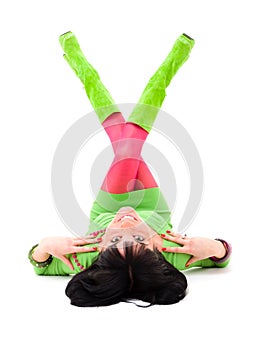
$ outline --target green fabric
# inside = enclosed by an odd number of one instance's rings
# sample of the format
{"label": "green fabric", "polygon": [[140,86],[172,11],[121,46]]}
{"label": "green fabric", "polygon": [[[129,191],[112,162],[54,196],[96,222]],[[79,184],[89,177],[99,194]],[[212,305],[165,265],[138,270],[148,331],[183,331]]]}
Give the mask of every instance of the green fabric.
{"label": "green fabric", "polygon": [[[117,211],[124,206],[129,206],[133,207],[147,224],[159,234],[164,233],[168,230],[172,229],[170,218],[171,214],[167,204],[159,188],[152,188],[120,194],[110,194],[101,190],[93,204],[90,215],[90,217],[93,223],[93,226],[97,225],[99,229],[102,228],[106,228],[113,219]],[[51,264],[45,268],[34,268],[36,273],[41,275],[67,275],[80,272],[80,269],[76,265],[71,254],[67,256],[69,257],[75,269],[74,271],[68,268],[61,260],[54,258]],[[186,262],[190,259],[190,255],[178,253],[168,253],[164,252],[162,253],[166,260],[178,269],[183,270],[187,269],[185,266]],[[86,253],[78,253],[77,257],[80,263],[87,268],[96,260],[99,254],[98,252],[90,252]],[[229,260],[223,263],[219,263],[215,262],[210,259],[205,259],[192,264],[190,267],[225,267],[229,262]],[[163,240],[163,247],[178,246],[176,243],[165,240]],[[102,236],[105,233],[100,233],[98,237]],[[89,227],[87,234],[91,232]],[[90,246],[97,246],[97,244],[93,244]]]}
{"label": "green fabric", "polygon": [[127,206],[133,207],[147,224],[152,227],[156,231],[161,231],[164,227],[170,223],[170,218],[171,214],[167,204],[159,188],[157,187],[147,189],[134,191],[126,193],[118,194],[109,193],[102,190],[100,190],[92,207],[90,219],[104,228],[110,223],[115,216],[117,211],[121,208]]}
{"label": "green fabric", "polygon": [[59,40],[62,47],[65,53],[64,57],[77,76],[81,81],[85,89],[87,95],[95,111],[98,116],[101,123],[110,115],[115,112],[119,112],[119,109],[116,105],[109,92],[104,85],[103,85],[97,72],[93,67],[87,60],[82,52],[78,42],[76,38],[72,32],[68,32],[60,36]]}
{"label": "green fabric", "polygon": [[186,61],[189,57],[189,55],[194,45],[194,40],[183,34],[176,41],[172,49],[162,64],[149,81],[140,98],[137,104],[128,119],[128,121],[139,125],[149,132],[151,129],[166,95],[166,89],[169,85],[172,79],[179,69]]}
{"label": "green fabric", "polygon": [[[81,272],[80,268],[76,265],[72,256],[72,254],[68,254],[67,256],[70,260],[74,268],[74,270],[72,270],[65,264],[60,260],[57,258],[53,257],[53,259],[51,263],[48,267],[44,268],[38,268],[34,267],[34,270],[36,274],[41,275],[49,275],[62,276],[66,275],[75,274]],[[99,253],[97,252],[91,252],[87,253],[76,253],[77,259],[79,260],[80,264],[86,268],[87,268],[92,265],[94,261],[98,258]],[[96,246],[96,244],[92,245],[90,246]]]}

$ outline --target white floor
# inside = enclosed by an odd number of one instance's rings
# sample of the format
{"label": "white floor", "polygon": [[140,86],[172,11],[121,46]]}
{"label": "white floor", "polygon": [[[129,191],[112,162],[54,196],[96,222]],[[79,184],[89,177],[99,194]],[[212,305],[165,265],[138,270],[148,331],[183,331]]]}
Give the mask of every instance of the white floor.
{"label": "white floor", "polygon": [[[5,2],[1,7],[1,42],[3,50],[0,69],[1,99],[0,147],[1,151],[1,263],[1,348],[34,350],[49,349],[152,349],[156,348],[209,350],[241,348],[248,350],[255,350],[255,295],[254,284],[256,171],[255,166],[255,68],[256,54],[254,38],[255,21],[252,1],[239,2],[219,0],[209,3],[202,0],[175,2],[165,0],[153,1],[85,1],[37,2],[26,0]],[[27,259],[27,251],[44,236],[71,234],[56,212],[51,193],[51,168],[54,152],[61,138],[74,122],[92,110],[79,82],[63,60],[57,36],[69,30],[75,32],[88,58],[95,66],[118,103],[132,103],[136,102],[147,80],[165,56],[178,35],[185,32],[197,40],[189,60],[171,84],[163,108],[183,125],[192,137],[200,153],[204,171],[204,194],[200,209],[186,232],[190,236],[224,237],[232,243],[234,252],[230,266],[226,269],[194,270],[186,272],[189,284],[189,293],[182,302],[171,306],[159,306],[143,309],[131,304],[121,304],[104,308],[73,308],[64,293],[68,278],[43,277],[36,276]],[[180,154],[171,151],[171,144],[165,155],[171,165],[174,160],[178,190],[178,196],[173,221],[175,231],[185,207],[189,188],[189,180]],[[88,184],[89,164],[83,161],[84,167],[74,169],[74,175],[80,174],[73,183],[82,209],[88,212],[91,202],[91,189]],[[82,159],[93,161],[93,154],[86,147],[77,163]],[[95,157],[108,141],[104,138],[95,151]],[[151,142],[160,147],[152,135]]]}
{"label": "white floor", "polygon": [[82,346],[86,347],[93,346],[98,349],[107,345],[113,349],[137,347],[150,348],[166,346],[184,349],[188,347],[195,349],[230,349],[235,345],[249,349],[254,349],[254,325],[253,316],[255,312],[255,301],[253,287],[249,281],[249,271],[241,268],[238,259],[234,257],[229,268],[220,270],[191,270],[186,273],[189,284],[189,293],[183,301],[177,304],[168,306],[155,306],[144,309],[131,304],[121,303],[110,307],[92,308],[79,308],[71,306],[68,299],[63,292],[69,279],[65,277],[45,277],[35,276],[28,267],[26,262],[22,262],[18,272],[10,272],[8,284],[4,288],[5,301],[3,306],[5,311],[3,339],[7,339],[8,349],[12,349],[19,345],[28,349],[44,349],[49,347],[59,349],[68,349]]}

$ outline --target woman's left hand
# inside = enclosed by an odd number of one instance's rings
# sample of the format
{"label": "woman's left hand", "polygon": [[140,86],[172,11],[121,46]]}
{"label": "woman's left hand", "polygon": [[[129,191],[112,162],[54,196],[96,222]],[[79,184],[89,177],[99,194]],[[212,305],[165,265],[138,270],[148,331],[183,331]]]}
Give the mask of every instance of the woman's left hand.
{"label": "woman's left hand", "polygon": [[186,267],[197,261],[205,259],[211,257],[221,258],[225,256],[226,252],[225,248],[221,242],[216,240],[207,238],[199,237],[195,237],[189,238],[180,234],[170,232],[169,234],[161,235],[163,239],[174,242],[181,245],[181,247],[171,247],[163,248],[165,252],[180,253],[188,254],[193,256],[186,262]]}

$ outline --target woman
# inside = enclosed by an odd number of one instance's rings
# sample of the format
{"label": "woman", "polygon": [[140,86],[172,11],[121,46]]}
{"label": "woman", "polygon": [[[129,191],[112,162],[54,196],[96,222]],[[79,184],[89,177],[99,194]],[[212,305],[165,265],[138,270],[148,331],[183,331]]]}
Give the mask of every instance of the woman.
{"label": "woman", "polygon": [[29,258],[37,274],[44,275],[63,275],[76,274],[67,285],[66,294],[71,300],[71,304],[79,306],[93,306],[108,305],[133,299],[139,299],[154,304],[173,304],[185,297],[187,285],[186,277],[179,271],[192,267],[225,267],[229,262],[231,247],[225,240],[195,237],[189,238],[171,232],[170,213],[167,204],[153,176],[141,156],[141,150],[165,97],[165,90],[178,70],[188,58],[195,41],[184,33],[176,41],[171,51],[159,68],[149,81],[139,101],[126,122],[109,93],[102,83],[98,74],[86,59],[73,33],[68,32],[60,36],[60,42],[65,53],[64,57],[81,81],[102,125],[110,138],[114,153],[114,158],[91,210],[90,217],[91,223],[86,236],[70,238],[62,237],[47,237],[29,251]]}

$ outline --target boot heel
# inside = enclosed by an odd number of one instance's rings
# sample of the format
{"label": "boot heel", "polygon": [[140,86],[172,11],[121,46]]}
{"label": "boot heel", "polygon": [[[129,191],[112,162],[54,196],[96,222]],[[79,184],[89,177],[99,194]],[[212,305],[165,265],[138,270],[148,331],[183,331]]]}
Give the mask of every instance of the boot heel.
{"label": "boot heel", "polygon": [[184,32],[182,35],[188,38],[189,40],[193,41],[195,40],[186,34]]}

